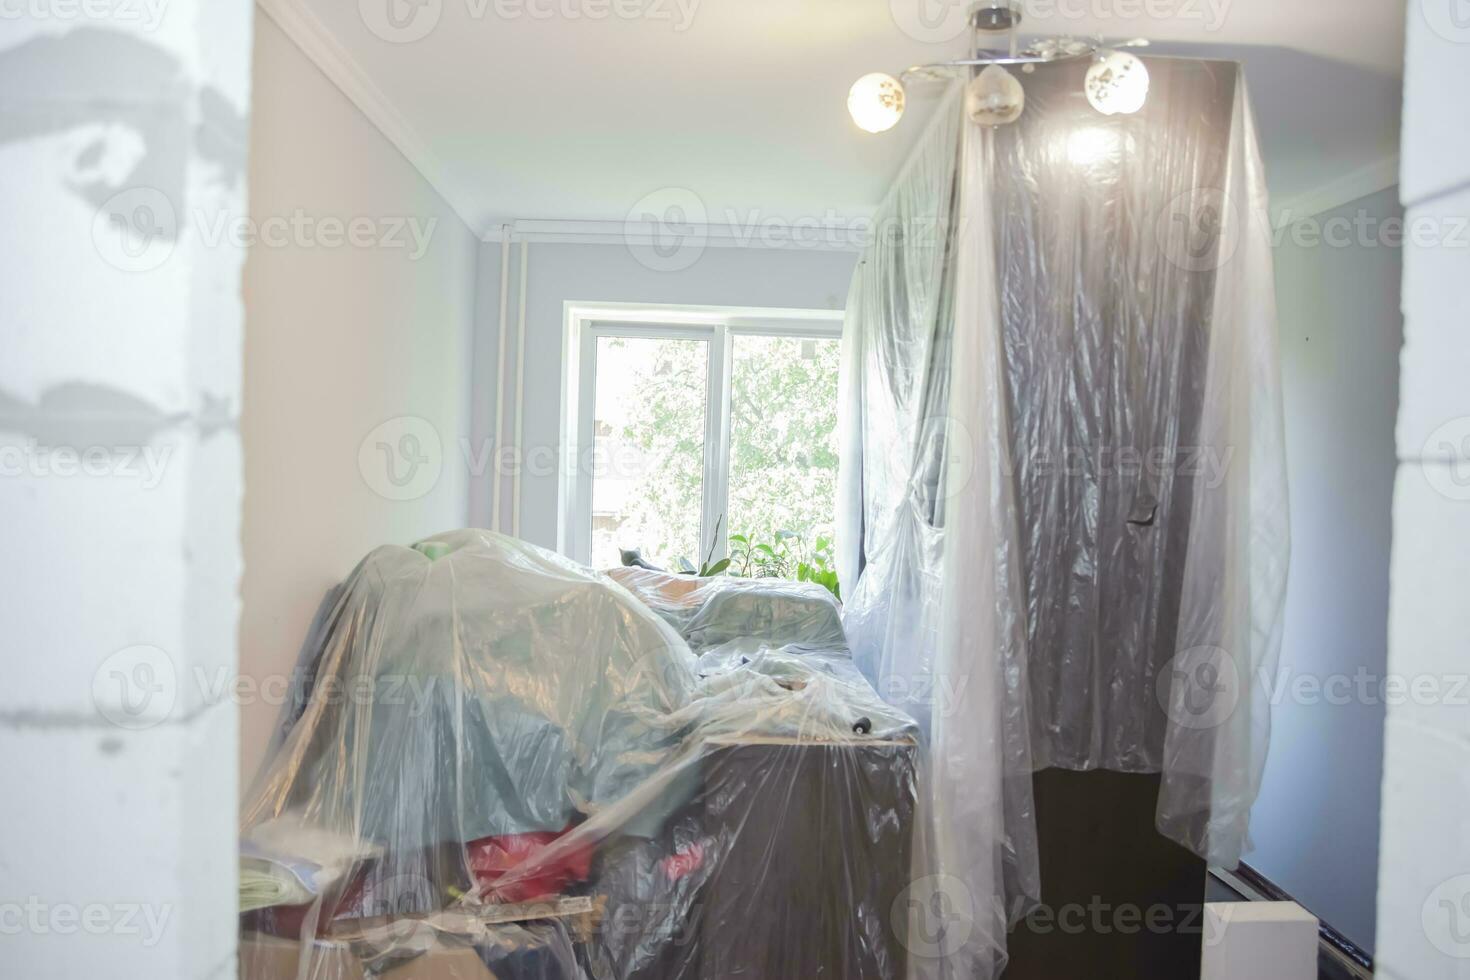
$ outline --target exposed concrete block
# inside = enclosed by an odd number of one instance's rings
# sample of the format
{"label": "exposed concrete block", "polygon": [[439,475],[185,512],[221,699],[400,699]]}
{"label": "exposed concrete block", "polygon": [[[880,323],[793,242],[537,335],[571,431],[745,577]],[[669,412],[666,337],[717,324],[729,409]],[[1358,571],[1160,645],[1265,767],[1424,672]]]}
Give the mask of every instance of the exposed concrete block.
{"label": "exposed concrete block", "polygon": [[[0,723],[0,750],[6,758],[12,788],[21,787],[40,819],[26,821],[20,837],[9,836],[0,861],[0,878],[6,882],[0,906],[7,975],[31,977],[204,977],[233,954],[237,871],[230,844],[236,836],[236,776],[228,761],[237,750],[236,720],[231,706],[222,706],[181,725],[163,725],[140,731],[75,727],[58,723],[36,726]],[[7,820],[6,834],[18,832]]]}
{"label": "exposed concrete block", "polygon": [[1379,975],[1401,976],[1407,980],[1465,980],[1470,977],[1470,814],[1463,802],[1470,797],[1470,744],[1457,737],[1443,735],[1395,718],[1391,712],[1386,735],[1376,954]]}
{"label": "exposed concrete block", "polygon": [[[180,426],[139,447],[42,447],[0,434],[0,511],[19,516],[7,536],[11,559],[0,566],[0,603],[14,649],[27,652],[0,691],[0,715],[49,713],[104,722],[108,711],[147,695],[132,676],[137,660],[113,656],[119,651],[145,644],[162,652],[149,659],[147,686],[166,685],[158,694],[171,702],[166,712],[160,699],[141,718],[188,717],[209,700],[234,670],[235,651],[230,639],[238,616],[240,460],[239,435],[233,428],[204,436]],[[43,566],[47,593],[37,598],[32,589]]]}
{"label": "exposed concrete block", "polygon": [[1447,492],[1456,486],[1452,463],[1400,463],[1396,480],[1390,578],[1389,645],[1387,680],[1392,686],[1381,692],[1391,718],[1408,719],[1430,728],[1470,738],[1470,606],[1465,597],[1466,582],[1470,582],[1470,550],[1457,542],[1470,541],[1470,499],[1459,499]]}
{"label": "exposed concrete block", "polygon": [[[0,239],[0,259],[13,274],[7,278],[7,354],[0,364],[0,425],[18,412],[78,415],[78,411],[108,414],[109,405],[48,404],[47,396],[64,387],[102,387],[134,399],[136,413],[161,416],[198,412],[205,393],[238,409],[241,324],[223,311],[238,307],[239,269],[245,251],[238,230],[247,218],[244,185],[248,125],[242,96],[248,83],[249,26],[224,38],[210,36],[206,59],[193,4],[169,4],[156,31],[128,30],[121,24],[51,16],[48,30],[28,30],[0,51],[0,78],[6,82],[6,98],[0,101],[0,165],[9,178],[0,190],[0,204],[13,226],[51,230],[51,234],[16,234]],[[230,21],[241,16],[229,3],[212,5],[211,20]],[[221,55],[230,44],[239,49],[232,60]],[[221,63],[237,65],[232,82]],[[145,11],[143,4],[111,6]]]}
{"label": "exposed concrete block", "polygon": [[214,90],[243,119],[247,117],[251,102],[251,69],[256,11],[254,4],[228,3],[211,3],[195,6],[196,23],[195,38],[199,58],[198,75],[200,85]]}
{"label": "exposed concrete block", "polygon": [[[0,43],[0,203],[9,233],[0,239],[6,294],[0,318],[0,506],[5,515],[7,560],[0,568],[0,608],[14,665],[0,696],[0,752],[7,761],[7,803],[0,811],[0,939],[4,974],[30,977],[217,977],[233,971],[237,916],[236,882],[238,710],[232,699],[207,708],[194,668],[234,670],[242,462],[237,427],[241,364],[240,243],[208,235],[199,216],[242,214],[252,6],[244,0],[143,0],[138,4],[32,4],[7,19]],[[186,679],[164,685],[157,656]],[[149,644],[109,663],[118,648]],[[127,16],[156,16],[153,23],[128,23]]]}
{"label": "exposed concrete block", "polygon": [[1401,195],[1406,204],[1414,204],[1470,180],[1470,106],[1462,96],[1470,87],[1470,23],[1457,0],[1411,0],[1407,4],[1406,46],[1402,132]]}
{"label": "exposed concrete block", "polygon": [[[1470,502],[1470,189],[1411,209],[1406,215],[1404,280],[1402,304],[1405,315],[1405,343],[1401,358],[1400,408],[1397,423],[1397,447],[1400,460],[1438,459],[1458,462],[1452,492]],[[1465,60],[1470,65],[1470,48],[1465,49]]]}

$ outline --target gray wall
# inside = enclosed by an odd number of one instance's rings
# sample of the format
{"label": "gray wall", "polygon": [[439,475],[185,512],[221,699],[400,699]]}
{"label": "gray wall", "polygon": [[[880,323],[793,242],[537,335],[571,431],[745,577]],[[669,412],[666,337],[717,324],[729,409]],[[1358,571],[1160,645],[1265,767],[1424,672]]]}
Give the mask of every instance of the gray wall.
{"label": "gray wall", "polygon": [[[1385,672],[1391,506],[1394,474],[1394,423],[1398,398],[1397,358],[1403,330],[1399,306],[1401,255],[1384,220],[1402,218],[1393,187],[1309,219],[1322,240],[1282,234],[1275,252],[1293,541],[1280,672],[1273,678],[1272,742],[1261,795],[1253,812],[1251,833],[1256,849],[1245,860],[1360,945],[1372,947],[1377,866],[1379,785],[1382,763],[1384,707],[1378,696],[1359,697],[1357,685],[1343,687],[1361,671],[1377,680]],[[1368,230],[1349,232],[1351,243],[1341,247],[1344,218]]]}

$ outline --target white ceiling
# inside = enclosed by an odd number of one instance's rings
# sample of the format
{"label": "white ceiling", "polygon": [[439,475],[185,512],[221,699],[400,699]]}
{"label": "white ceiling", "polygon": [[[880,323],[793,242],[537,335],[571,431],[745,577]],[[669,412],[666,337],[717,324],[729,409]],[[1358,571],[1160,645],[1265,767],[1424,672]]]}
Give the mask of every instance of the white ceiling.
{"label": "white ceiling", "polygon": [[[260,0],[261,4],[406,152],[474,229],[482,233],[517,218],[623,221],[640,197],[664,187],[687,188],[699,196],[710,222],[837,220],[870,212],[903,161],[929,107],[920,96],[895,131],[876,137],[857,132],[843,109],[847,88],[859,74],[959,55],[966,38],[929,42],[916,38],[918,3],[938,17],[960,0]],[[1196,51],[1245,61],[1274,201],[1374,190],[1394,180],[1404,15],[1402,0],[1027,0],[1027,32],[1151,37],[1157,53]],[[390,42],[394,29],[382,16],[389,4],[409,19],[408,41]],[[1150,20],[1143,12],[1166,10],[1175,16]]]}

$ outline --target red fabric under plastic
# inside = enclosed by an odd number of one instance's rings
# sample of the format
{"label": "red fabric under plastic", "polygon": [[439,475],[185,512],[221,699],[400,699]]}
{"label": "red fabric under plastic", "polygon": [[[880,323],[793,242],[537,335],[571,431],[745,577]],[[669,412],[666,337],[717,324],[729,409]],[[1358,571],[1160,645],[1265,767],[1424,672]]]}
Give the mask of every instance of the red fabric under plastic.
{"label": "red fabric under plastic", "polygon": [[519,867],[571,829],[558,832],[544,831],[486,837],[467,843],[466,848],[470,869],[484,897],[507,902],[518,902],[560,893],[572,882],[585,880],[589,877],[592,852],[591,846],[574,849],[538,868],[531,874],[521,873],[514,881],[502,881],[506,873],[514,868]]}

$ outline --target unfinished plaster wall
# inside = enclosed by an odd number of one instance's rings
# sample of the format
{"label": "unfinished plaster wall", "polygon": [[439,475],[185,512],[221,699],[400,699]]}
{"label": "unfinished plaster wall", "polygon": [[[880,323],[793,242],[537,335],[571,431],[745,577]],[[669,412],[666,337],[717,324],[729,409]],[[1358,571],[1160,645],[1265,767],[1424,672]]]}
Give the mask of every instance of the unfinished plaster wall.
{"label": "unfinished plaster wall", "polygon": [[1401,354],[1388,633],[1388,675],[1397,679],[1399,695],[1388,704],[1384,754],[1377,918],[1376,976],[1393,980],[1462,980],[1470,975],[1470,712],[1467,708],[1466,639],[1470,626],[1466,589],[1470,576],[1470,337],[1470,105],[1463,96],[1470,83],[1470,23],[1454,3],[1434,1],[1408,4],[1401,195],[1407,218],[1402,296],[1405,343]]}
{"label": "unfinished plaster wall", "polygon": [[5,301],[0,306],[0,546],[0,633],[7,678],[0,686],[0,750],[8,776],[0,818],[0,973],[30,978],[112,976],[200,978],[233,975],[236,922],[236,706],[217,686],[235,671],[241,463],[237,427],[241,374],[240,241],[231,232],[244,210],[252,7],[246,0],[141,1],[8,6],[0,36],[0,249]]}

